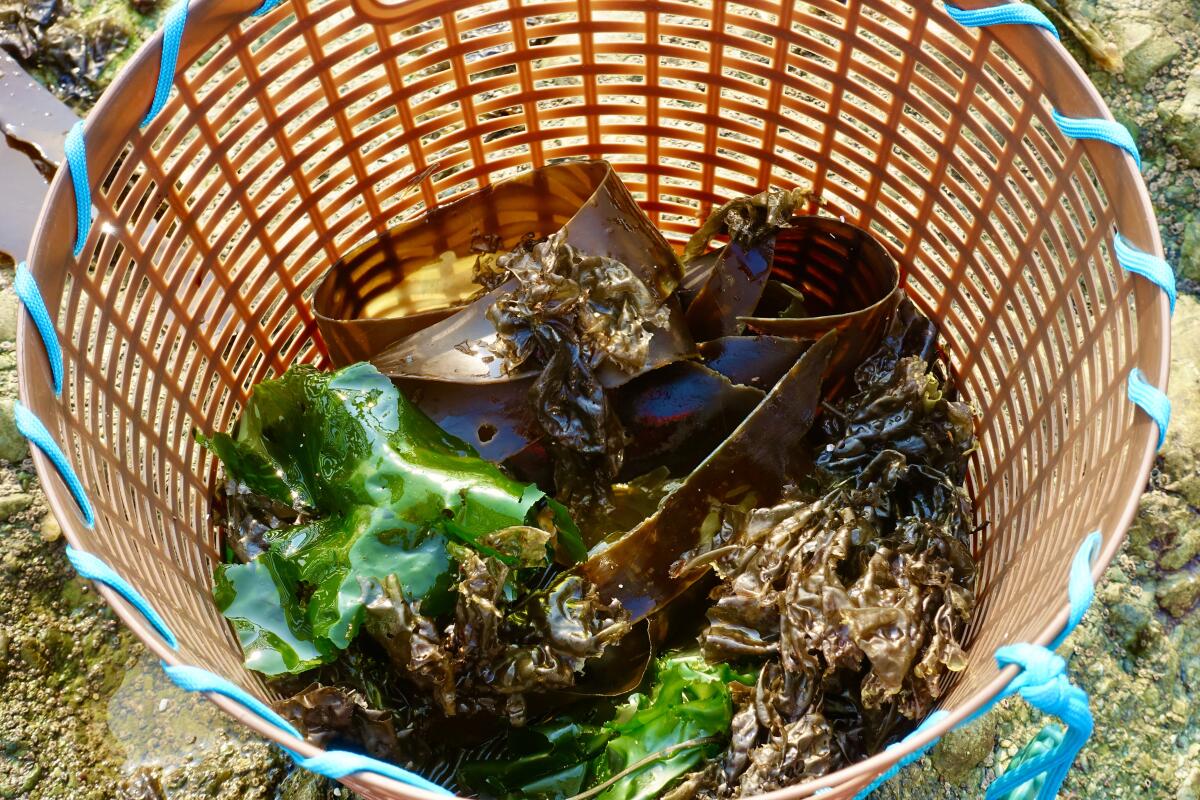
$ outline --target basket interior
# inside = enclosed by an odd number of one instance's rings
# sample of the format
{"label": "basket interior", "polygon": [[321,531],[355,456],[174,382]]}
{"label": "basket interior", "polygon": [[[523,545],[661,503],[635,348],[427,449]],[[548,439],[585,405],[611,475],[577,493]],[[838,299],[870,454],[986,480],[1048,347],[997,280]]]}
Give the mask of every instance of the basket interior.
{"label": "basket interior", "polygon": [[[980,526],[971,543],[981,568],[969,666],[946,699],[956,704],[996,675],[991,652],[1003,642],[1035,638],[1062,608],[1068,561],[1088,531],[1119,535],[1120,514],[1134,491],[1145,441],[1135,430],[1124,382],[1138,355],[1138,302],[1111,252],[1114,212],[1085,149],[1061,136],[1030,77],[990,39],[952,23],[940,9],[885,0],[778,3],[463,2],[418,3],[391,25],[373,24],[345,0],[292,0],[264,17],[219,25],[211,2],[195,8],[177,86],[162,114],[91,161],[97,217],[83,254],[67,272],[57,313],[68,373],[56,431],[98,511],[93,532],[72,524],[81,545],[108,560],[146,595],[181,639],[180,660],[209,668],[263,694],[261,682],[242,669],[238,645],[210,599],[211,573],[220,553],[208,520],[213,462],[191,432],[227,428],[251,386],[297,362],[324,359],[309,301],[314,284],[339,254],[424,210],[510,174],[561,159],[608,158],[667,237],[681,243],[716,202],[773,185],[813,184],[833,212],[876,233],[903,266],[909,295],[938,323],[966,393],[981,411],[980,449],[969,470]],[[118,101],[148,103],[149,87],[123,83],[98,115]],[[71,218],[69,201],[49,212]]]}

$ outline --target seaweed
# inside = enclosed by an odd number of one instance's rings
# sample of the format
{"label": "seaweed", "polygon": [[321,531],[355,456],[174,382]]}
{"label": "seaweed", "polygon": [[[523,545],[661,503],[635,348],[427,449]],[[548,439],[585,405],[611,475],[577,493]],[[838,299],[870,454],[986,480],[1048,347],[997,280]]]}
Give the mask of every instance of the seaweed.
{"label": "seaweed", "polygon": [[[367,364],[359,364],[330,374],[301,365],[255,387],[233,435],[221,433],[199,439],[219,457],[229,478],[257,497],[258,507],[291,506],[297,515],[292,525],[270,528],[262,535],[269,547],[248,563],[221,565],[216,578],[217,603],[236,625],[251,667],[268,674],[305,669],[345,649],[361,625],[368,584],[396,576],[408,601],[421,602],[424,613],[436,615],[451,607],[455,570],[451,544],[514,563],[496,541],[497,531],[534,525],[544,529],[541,565],[549,564],[551,551],[569,563],[583,555],[583,545],[565,510],[535,487],[515,481],[478,457],[468,445],[446,434],[400,394],[390,381]],[[248,602],[249,595],[265,602]]]}
{"label": "seaweed", "polygon": [[432,700],[445,716],[490,714],[504,716],[516,726],[526,722],[526,692],[571,688],[588,659],[601,656],[608,644],[619,641],[629,628],[624,612],[616,604],[601,602],[592,587],[575,576],[562,576],[544,591],[513,597],[510,567],[498,560],[467,551],[460,554],[453,621],[443,626],[422,614],[416,604],[409,602],[394,575],[369,588],[366,630],[383,647],[393,665]]}
{"label": "seaweed", "polygon": [[856,372],[854,392],[829,406],[815,452],[815,486],[793,489],[782,502],[729,516],[710,542],[687,554],[676,567],[679,572],[711,567],[719,579],[700,639],[703,655],[714,661],[764,660],[759,693],[774,698],[735,718],[735,742],[723,769],[693,776],[698,796],[745,796],[785,786],[804,776],[818,775],[877,749],[895,732],[926,715],[944,690],[947,676],[966,667],[961,641],[974,604],[974,567],[968,544],[970,502],[961,484],[975,439],[970,408],[956,399],[950,377],[941,372],[932,347],[935,331],[910,303],[905,303],[880,347]]}
{"label": "seaweed", "polygon": [[648,358],[651,329],[667,327],[670,313],[663,303],[627,266],[612,259],[583,254],[557,234],[545,241],[515,249],[497,260],[517,284],[497,298],[486,314],[497,330],[496,352],[511,370],[532,363],[541,369],[530,391],[531,404],[555,462],[555,483],[558,497],[576,509],[609,503],[608,490],[620,471],[625,443],[624,430],[599,378],[597,368],[604,362],[629,375],[638,371]]}
{"label": "seaweed", "polygon": [[737,429],[666,498],[657,512],[612,545],[597,549],[576,570],[596,585],[602,596],[616,598],[635,621],[659,610],[700,578],[700,570],[681,572],[672,567],[684,554],[706,545],[724,505],[751,501],[760,505],[774,502],[788,484],[811,471],[812,461],[803,442],[815,419],[821,396],[822,379],[838,335],[832,331],[809,349]]}
{"label": "seaweed", "polygon": [[752,196],[744,196],[729,200],[713,211],[702,225],[690,238],[684,250],[683,260],[686,264],[701,256],[712,239],[723,234],[728,236],[731,242],[740,243],[754,242],[779,229],[787,227],[794,216],[813,204],[816,198],[811,188],[799,187],[790,190],[770,189]]}
{"label": "seaweed", "polygon": [[465,764],[458,774],[459,782],[486,796],[497,798],[536,798],[562,800],[569,797],[608,800],[650,800],[705,759],[719,754],[733,716],[732,689],[753,678],[728,666],[710,664],[694,653],[669,654],[658,661],[650,690],[630,696],[605,723],[596,723],[562,716],[532,729],[508,745],[506,758]]}

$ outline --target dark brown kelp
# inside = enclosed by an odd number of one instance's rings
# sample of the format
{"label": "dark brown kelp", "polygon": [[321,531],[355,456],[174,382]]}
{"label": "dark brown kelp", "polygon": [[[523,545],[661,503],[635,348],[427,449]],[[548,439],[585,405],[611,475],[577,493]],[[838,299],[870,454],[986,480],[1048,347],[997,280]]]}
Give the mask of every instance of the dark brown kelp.
{"label": "dark brown kelp", "polygon": [[747,419],[674,491],[666,497],[659,511],[618,541],[594,554],[576,569],[595,584],[603,597],[616,599],[635,621],[655,612],[686,589],[698,576],[695,571],[679,573],[670,567],[685,553],[704,546],[705,522],[723,506],[746,500],[749,495],[759,505],[774,502],[789,480],[806,473],[812,462],[802,443],[813,422],[821,397],[821,380],[836,342],[836,334],[831,334],[812,346]]}

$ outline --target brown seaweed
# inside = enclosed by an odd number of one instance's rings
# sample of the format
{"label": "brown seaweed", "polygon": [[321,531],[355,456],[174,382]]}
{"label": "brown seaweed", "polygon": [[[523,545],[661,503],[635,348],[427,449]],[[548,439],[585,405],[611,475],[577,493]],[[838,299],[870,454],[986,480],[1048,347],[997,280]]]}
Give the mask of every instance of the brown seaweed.
{"label": "brown seaweed", "polygon": [[836,334],[830,334],[811,347],[758,406],[724,442],[666,500],[657,512],[620,540],[593,555],[575,570],[595,584],[602,597],[616,599],[635,621],[653,613],[682,592],[699,577],[698,571],[677,575],[670,568],[684,554],[705,544],[706,521],[724,504],[735,503],[752,493],[758,505],[774,502],[787,484],[811,470],[811,460],[802,444],[813,423],[821,396],[822,377],[836,342]]}
{"label": "brown seaweed", "polygon": [[701,343],[698,349],[705,366],[724,376],[734,383],[769,391],[800,357],[811,343],[788,338],[758,335],[722,337]]}
{"label": "brown seaweed", "polygon": [[811,208],[815,201],[815,195],[810,188],[796,188],[789,191],[772,188],[752,196],[744,196],[729,200],[713,211],[703,224],[690,238],[684,250],[683,261],[688,263],[703,255],[713,237],[725,235],[733,242],[748,243],[760,240],[767,234],[789,226],[793,217]]}
{"label": "brown seaweed", "polygon": [[459,576],[453,622],[442,628],[407,600],[393,578],[373,587],[367,605],[366,631],[385,649],[394,666],[430,697],[445,716],[484,714],[506,716],[514,724],[523,724],[526,716],[526,692],[572,688],[586,661],[602,655],[608,644],[617,642],[630,629],[624,614],[615,604],[601,601],[592,587],[578,576],[563,576],[546,590],[516,601],[507,598],[511,569],[499,560],[463,550],[459,559]]}
{"label": "brown seaweed", "polygon": [[770,273],[774,252],[774,237],[773,232],[751,242],[732,241],[720,251],[709,277],[687,308],[687,322],[693,338],[700,341],[739,334],[744,326],[739,320],[752,314],[757,306]]}
{"label": "brown seaweed", "polygon": [[641,376],[625,387],[615,396],[615,409],[630,437],[621,474],[626,480],[663,466],[672,474],[685,475],[703,461],[753,410],[766,396],[761,389],[736,385],[716,371],[696,362],[679,362]]}
{"label": "brown seaweed", "polygon": [[322,748],[336,747],[341,743],[349,743],[360,748],[375,758],[406,762],[413,742],[401,742],[411,737],[412,731],[408,727],[397,731],[395,721],[391,712],[371,708],[366,698],[355,690],[315,683],[292,696],[274,704],[275,710],[304,733],[307,740]]}
{"label": "brown seaweed", "polygon": [[746,329],[756,333],[811,341],[834,329],[840,332],[838,352],[834,354],[831,375],[846,375],[873,352],[888,329],[903,292],[896,263],[878,241],[867,232],[842,221],[821,217],[799,217],[776,234],[771,279],[800,293],[805,316],[797,316],[796,293],[782,290],[767,296],[753,314],[740,318]]}

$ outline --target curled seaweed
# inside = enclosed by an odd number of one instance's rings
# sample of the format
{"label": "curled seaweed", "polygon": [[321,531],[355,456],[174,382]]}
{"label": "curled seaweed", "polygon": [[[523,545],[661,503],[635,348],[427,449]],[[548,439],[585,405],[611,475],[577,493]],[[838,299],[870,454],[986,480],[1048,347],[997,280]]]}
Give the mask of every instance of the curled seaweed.
{"label": "curled seaweed", "polygon": [[[829,408],[830,442],[819,446],[816,477],[820,494],[796,491],[787,501],[737,516],[682,564],[711,563],[719,579],[700,640],[704,656],[713,660],[765,659],[764,677],[774,672],[803,689],[804,702],[784,702],[797,693],[774,691],[758,721],[763,727],[796,725],[782,750],[773,734],[759,734],[754,749],[731,749],[719,796],[760,793],[839,766],[844,760],[874,751],[902,722],[923,717],[942,694],[947,676],[965,668],[962,640],[973,606],[974,565],[966,544],[970,506],[961,482],[974,439],[970,409],[954,399],[953,386],[930,365],[926,320],[906,305],[877,353],[857,371],[857,392]],[[799,741],[812,744],[813,763],[788,758]],[[749,716],[736,716],[746,729],[736,742],[751,740]],[[746,770],[735,787],[731,783],[734,767]],[[773,713],[791,721],[776,724]]]}
{"label": "curled seaweed", "polygon": [[[427,693],[445,716],[487,714],[507,716],[513,724],[524,724],[526,713],[526,693],[571,688],[587,660],[601,656],[609,644],[619,641],[629,628],[625,613],[615,604],[602,602],[591,586],[577,576],[563,576],[546,590],[511,600],[514,575],[504,562],[469,551],[460,554],[453,622],[443,626],[422,614],[416,604],[408,600],[393,577],[370,587],[365,629],[382,646],[392,663],[419,689]],[[522,546],[532,551],[541,543],[536,541]]]}
{"label": "curled seaweed", "polygon": [[555,482],[559,497],[580,508],[608,502],[608,489],[621,469],[625,440],[623,428],[597,372],[603,362],[632,375],[646,362],[653,328],[666,328],[670,315],[662,300],[627,266],[612,259],[583,254],[557,234],[541,242],[518,248],[499,258],[500,266],[512,276],[516,286],[498,297],[487,313],[497,332],[496,352],[513,371],[527,364],[537,364],[541,370],[529,393],[536,418],[547,438],[548,447],[555,460]]}
{"label": "curled seaweed", "polygon": [[361,748],[375,758],[406,762],[413,743],[408,740],[412,732],[409,727],[397,731],[392,712],[371,708],[366,698],[359,692],[341,687],[313,684],[298,693],[274,704],[275,710],[304,733],[307,740],[322,748],[336,747],[341,742],[348,742]]}
{"label": "curled seaweed", "polygon": [[733,242],[748,243],[757,240],[773,231],[787,227],[792,217],[813,203],[815,196],[810,188],[784,190],[772,188],[755,195],[735,198],[726,202],[713,211],[701,227],[691,236],[684,250],[683,261],[687,264],[702,255],[713,238],[726,233]]}
{"label": "curled seaweed", "polygon": [[702,570],[678,571],[672,567],[686,553],[704,548],[718,523],[722,506],[745,502],[748,498],[759,504],[774,502],[787,484],[810,471],[811,459],[805,451],[804,438],[812,426],[821,397],[822,378],[838,337],[833,332],[811,347],[741,424],[677,489],[667,496],[655,514],[607,548],[594,550],[587,561],[577,566],[577,571],[595,583],[603,596],[617,599],[636,621],[660,609],[695,582]]}

